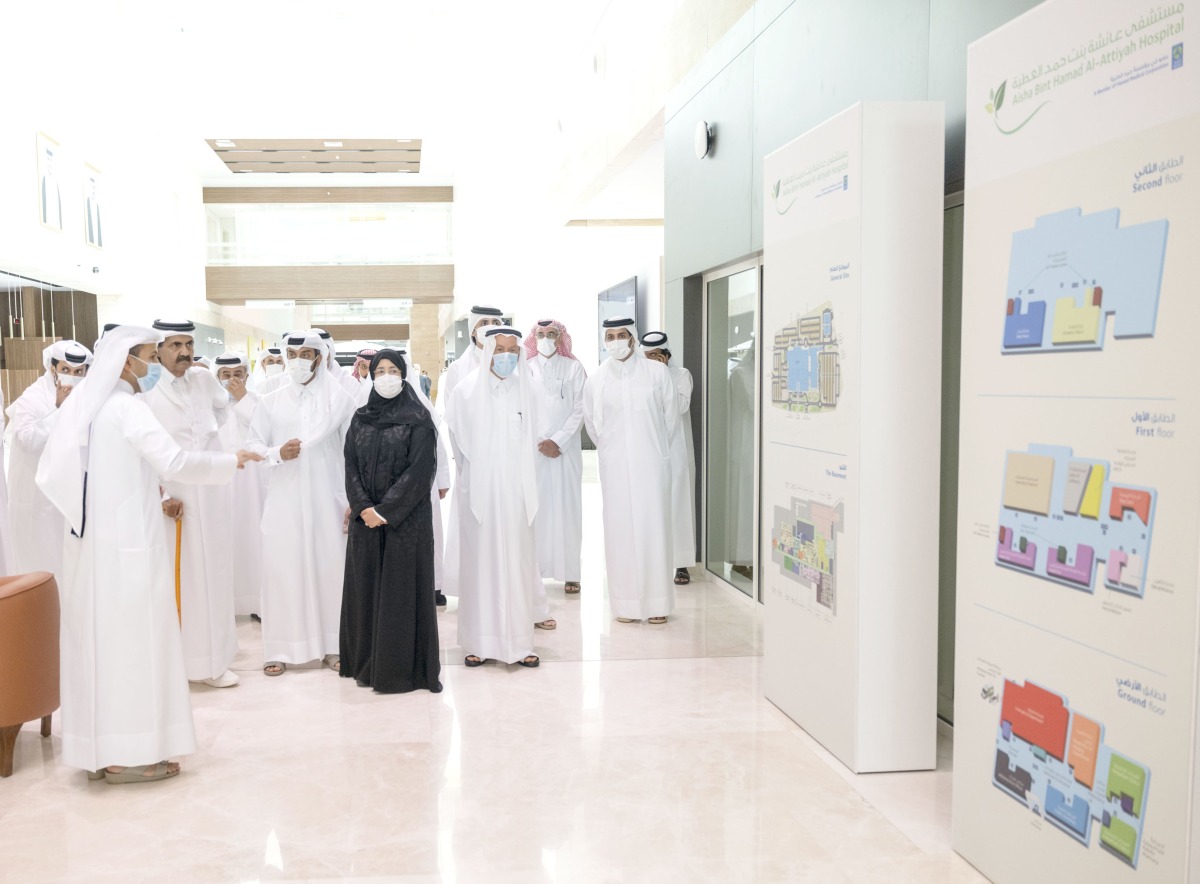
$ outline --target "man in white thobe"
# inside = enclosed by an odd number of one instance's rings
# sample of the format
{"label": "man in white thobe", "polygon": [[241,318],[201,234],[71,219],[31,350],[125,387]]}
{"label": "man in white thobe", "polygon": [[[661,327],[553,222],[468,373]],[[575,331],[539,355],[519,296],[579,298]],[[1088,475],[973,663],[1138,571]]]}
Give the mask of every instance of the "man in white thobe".
{"label": "man in white thobe", "polygon": [[561,321],[540,320],[525,339],[526,359],[546,398],[548,437],[539,441],[536,461],[539,492],[539,513],[535,525],[541,577],[563,582],[567,595],[580,592],[582,524],[582,458],[581,433],[583,414],[583,392],[587,377],[585,370],[573,354],[570,336]]}
{"label": "man in white thobe", "polygon": [[257,457],[247,452],[185,452],[163,428],[137,393],[149,391],[160,376],[156,344],[162,336],[154,329],[120,326],[104,334],[89,374],[59,410],[37,471],[37,484],[65,518],[61,635],[61,710],[63,763],[115,783],[153,781],[178,774],[179,766],[162,760],[195,751],[196,741],[159,492],[160,478],[175,482],[228,483],[237,467]]}
{"label": "man in white thobe", "polygon": [[597,447],[603,507],[604,538],[610,608],[620,623],[644,619],[653,624],[665,623],[674,606],[674,588],[670,580],[674,550],[671,510],[671,452],[679,422],[677,395],[667,367],[648,359],[638,350],[635,320],[617,316],[603,323],[608,359],[589,377],[584,390],[584,420]]}
{"label": "man in white thobe", "polygon": [[[442,515],[443,501],[451,487],[450,447],[447,439],[448,431],[443,418],[426,395],[414,370],[409,369],[406,380],[429,413],[437,432],[437,465],[435,479],[431,489],[431,504],[434,544],[434,581],[436,606],[443,607],[448,603],[444,591],[444,535]],[[402,356],[406,351],[400,350]]]}
{"label": "man in white thobe", "polygon": [[46,370],[42,377],[29,386],[7,410],[12,437],[8,479],[8,506],[13,544],[13,573],[52,572],[61,585],[64,524],[62,516],[36,485],[35,478],[38,461],[47,442],[53,419],[75,385],[82,380],[93,360],[92,352],[77,342],[66,340],[56,342],[43,350],[43,364]]}
{"label": "man in white thobe", "polygon": [[477,666],[490,659],[534,668],[541,661],[533,652],[533,602],[539,578],[533,523],[539,505],[535,461],[537,439],[545,438],[540,423],[543,412],[540,395],[522,358],[519,331],[502,325],[487,330],[480,366],[455,387],[448,404],[447,421],[460,457],[463,482],[471,489],[460,522],[461,555],[459,582],[458,639],[468,667]]}
{"label": "man in white thobe", "polygon": [[260,351],[246,386],[249,391],[260,394],[266,392],[261,387],[271,378],[282,376],[285,370],[285,360],[281,347],[271,346]]}
{"label": "man in white thobe", "polygon": [[503,325],[503,311],[498,308],[490,306],[472,306],[468,316],[468,322],[470,329],[470,344],[458,358],[454,360],[446,370],[439,384],[438,403],[444,409],[448,406],[449,398],[455,387],[469,374],[477,368],[482,360],[486,332],[488,328]]}
{"label": "man in white thobe", "polygon": [[[260,532],[267,474],[266,469],[250,469],[237,473],[230,485],[231,499],[230,523],[233,535],[230,553],[235,614],[258,615],[261,609],[262,547]],[[215,360],[213,369],[215,377],[228,395],[231,414],[220,429],[219,436],[222,448],[227,451],[237,451],[246,448],[249,428],[259,397],[247,388],[249,368],[246,358],[239,353],[225,352]]]}
{"label": "man in white thobe", "polygon": [[682,366],[674,365],[666,333],[652,330],[641,337],[642,350],[646,357],[668,367],[677,395],[680,417],[680,429],[672,450],[672,472],[671,490],[674,548],[675,584],[682,585],[690,583],[689,567],[696,564],[695,507],[695,461],[693,436],[690,415],[690,406],[693,388],[693,380],[690,372]]}
{"label": "man in white thobe", "polygon": [[270,576],[262,585],[262,632],[267,675],[279,676],[287,665],[319,660],[338,671],[339,633],[346,544],[345,527],[347,504],[343,450],[345,433],[357,404],[353,397],[329,371],[325,346],[315,329],[293,335],[287,340],[288,383],[262,396],[252,418],[246,447],[265,456],[270,465],[261,526],[264,572]]}
{"label": "man in white thobe", "polygon": [[[231,497],[229,485],[201,486],[164,479],[163,509],[170,567],[178,572],[184,657],[189,680],[216,688],[235,687],[240,679],[229,667],[238,651],[230,555],[234,535],[230,519]],[[228,420],[229,398],[210,371],[194,363],[194,324],[189,321],[155,320],[153,327],[165,336],[158,349],[164,377],[145,398],[146,405],[183,450],[223,451],[218,429]]]}
{"label": "man in white thobe", "polygon": [[[479,367],[484,349],[485,333],[488,328],[499,326],[504,322],[501,309],[489,306],[472,306],[468,320],[471,344],[447,369],[439,382],[438,403],[445,412],[453,392],[462,381]],[[469,489],[463,478],[460,453],[451,432],[449,441],[455,468],[446,539],[443,553],[442,592],[457,597],[459,584],[461,519],[464,512],[469,509]]]}

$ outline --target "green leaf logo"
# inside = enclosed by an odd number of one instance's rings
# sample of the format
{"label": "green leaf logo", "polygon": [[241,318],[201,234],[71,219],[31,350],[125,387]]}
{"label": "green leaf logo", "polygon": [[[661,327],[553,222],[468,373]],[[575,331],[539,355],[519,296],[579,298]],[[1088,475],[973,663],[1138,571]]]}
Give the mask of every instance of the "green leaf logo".
{"label": "green leaf logo", "polygon": [[773,198],[777,199],[779,195],[781,187],[781,180],[777,180],[773,187]]}
{"label": "green leaf logo", "polygon": [[1044,101],[1036,108],[1021,122],[1013,128],[1004,128],[999,119],[999,111],[1003,105],[1006,93],[1007,79],[994,90],[989,90],[989,102],[983,106],[988,115],[993,115],[993,121],[998,131],[1005,135],[1011,135],[1015,134],[1034,118],[1039,111],[1047,105],[1050,101]]}

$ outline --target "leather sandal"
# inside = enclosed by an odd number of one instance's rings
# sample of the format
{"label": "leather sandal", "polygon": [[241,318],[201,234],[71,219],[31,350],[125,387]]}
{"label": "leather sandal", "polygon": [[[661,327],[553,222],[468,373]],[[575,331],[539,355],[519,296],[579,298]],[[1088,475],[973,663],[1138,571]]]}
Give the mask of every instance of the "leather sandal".
{"label": "leather sandal", "polygon": [[550,618],[534,624],[536,628],[547,630],[553,630],[557,628],[556,620]]}
{"label": "leather sandal", "polygon": [[524,658],[517,661],[518,665],[528,668],[537,668],[540,664],[540,658],[536,655],[528,655]]}
{"label": "leather sandal", "polygon": [[564,587],[564,592],[567,594],[578,594],[581,590],[581,586],[579,582],[573,581],[571,582],[567,582]]}
{"label": "leather sandal", "polygon": [[[286,664],[278,661],[270,661],[264,664],[263,673],[269,677],[277,677],[283,674],[286,669]],[[275,671],[271,671],[273,666],[277,669]]]}
{"label": "leather sandal", "polygon": [[471,668],[482,666],[485,660],[475,655],[469,655],[464,658],[464,663],[466,667]]}
{"label": "leather sandal", "polygon": [[120,772],[105,770],[104,779],[109,784],[127,784],[156,781],[176,776],[181,772],[179,768],[172,770],[168,762],[164,761],[149,765],[126,767]]}

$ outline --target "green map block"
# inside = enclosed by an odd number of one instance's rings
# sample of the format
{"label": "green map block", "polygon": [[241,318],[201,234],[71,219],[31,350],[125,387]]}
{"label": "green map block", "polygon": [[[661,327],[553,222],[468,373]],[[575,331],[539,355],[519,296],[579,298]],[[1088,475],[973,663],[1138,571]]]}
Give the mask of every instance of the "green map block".
{"label": "green map block", "polygon": [[1118,819],[1112,818],[1108,827],[1101,828],[1100,841],[1105,846],[1133,863],[1138,834],[1134,828]]}
{"label": "green map block", "polygon": [[1142,803],[1145,789],[1146,775],[1145,769],[1113,753],[1111,759],[1107,782],[1107,799],[1119,798],[1122,794],[1130,796],[1132,800],[1132,815],[1140,819],[1142,814]]}

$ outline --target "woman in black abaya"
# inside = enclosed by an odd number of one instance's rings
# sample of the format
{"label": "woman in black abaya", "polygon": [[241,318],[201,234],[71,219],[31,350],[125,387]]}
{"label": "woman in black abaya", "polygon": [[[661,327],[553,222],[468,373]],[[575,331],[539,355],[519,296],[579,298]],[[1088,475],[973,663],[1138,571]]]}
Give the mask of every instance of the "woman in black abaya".
{"label": "woman in black abaya", "polygon": [[408,370],[404,358],[396,350],[380,349],[370,361],[370,376],[373,387],[366,405],[356,411],[345,441],[346,487],[350,512],[340,631],[340,674],[384,694],[424,689],[440,692],[440,663],[434,592],[433,532],[430,492],[436,469],[436,429],[427,409],[404,379]]}

